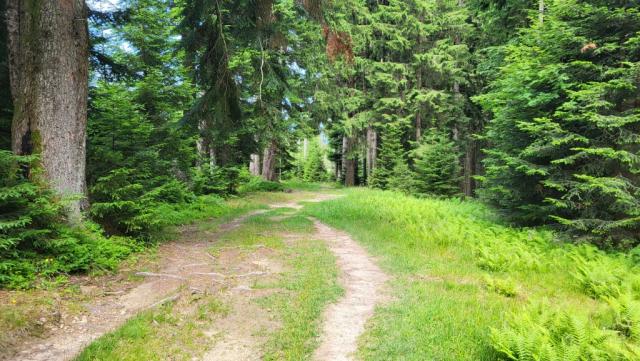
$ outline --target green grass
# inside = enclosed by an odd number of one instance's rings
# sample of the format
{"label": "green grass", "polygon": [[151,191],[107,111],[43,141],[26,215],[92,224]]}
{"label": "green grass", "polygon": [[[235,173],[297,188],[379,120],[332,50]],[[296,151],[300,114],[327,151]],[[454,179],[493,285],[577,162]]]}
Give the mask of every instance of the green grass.
{"label": "green grass", "polygon": [[[212,249],[213,254],[220,247],[237,246],[241,248],[263,244],[277,252],[277,259],[284,261],[285,271],[277,280],[266,283],[259,281],[253,288],[273,288],[282,290],[258,300],[259,304],[275,313],[277,319],[281,324],[280,329],[267,331],[267,341],[265,345],[263,360],[300,360],[308,358],[315,348],[320,327],[319,321],[322,312],[327,305],[338,297],[342,291],[337,282],[337,268],[334,257],[322,242],[312,239],[313,223],[306,217],[289,208],[281,208],[248,218],[241,227],[224,236],[225,241]],[[283,242],[282,234],[301,236],[301,239],[287,243]]]}
{"label": "green grass", "polygon": [[170,304],[143,312],[128,321],[115,331],[101,337],[92,343],[77,357],[74,361],[105,361],[118,360],[122,361],[157,360],[191,360],[202,353],[203,349],[202,345],[207,339],[201,331],[206,328],[207,322],[217,315],[224,315],[228,312],[226,306],[219,300],[210,296],[203,300],[199,300],[196,316],[177,313],[173,312],[173,305]]}
{"label": "green grass", "polygon": [[[612,330],[607,342],[631,349],[637,346],[637,340],[616,331],[615,323],[607,319],[608,303],[604,298],[592,296],[594,292],[636,292],[634,298],[640,298],[640,283],[634,275],[638,270],[626,256],[601,252],[591,247],[569,245],[558,242],[553,233],[542,229],[518,229],[504,225],[482,204],[453,200],[417,199],[396,193],[359,189],[344,190],[346,197],[306,206],[305,212],[335,227],[347,231],[379,259],[382,267],[395,278],[390,284],[394,300],[378,309],[361,341],[359,353],[364,360],[494,360],[507,357],[505,351],[499,347],[500,337],[509,338],[508,332],[514,331],[516,335],[507,342],[511,350],[524,345],[534,330],[544,329],[544,320],[538,320],[522,329],[513,326],[537,304],[587,320],[595,328]],[[576,346],[565,340],[549,346],[554,352]],[[640,320],[629,315],[625,320],[637,326]],[[581,280],[577,264],[584,264],[586,269]],[[516,352],[513,359],[529,360]],[[614,351],[606,349],[605,354],[614,355]],[[543,342],[541,336],[532,343]]]}
{"label": "green grass", "polygon": [[296,179],[288,179],[290,180],[285,180],[281,182],[284,189],[289,189],[301,191],[319,191],[325,189],[329,189],[341,187],[339,184],[331,183],[306,182],[302,180]]}
{"label": "green grass", "polygon": [[[328,303],[337,298],[341,291],[337,283],[337,270],[334,258],[321,241],[315,241],[309,238],[314,229],[313,224],[308,218],[289,208],[272,210],[250,217],[239,227],[223,235],[210,250],[214,255],[230,247],[236,247],[243,253],[256,252],[256,245],[263,245],[269,248],[269,258],[282,263],[283,272],[264,279],[258,278],[251,287],[255,289],[272,289],[276,291],[255,300],[261,307],[268,309],[280,326],[270,330],[258,330],[266,339],[263,351],[267,360],[301,360],[309,357],[315,347],[320,325],[319,320],[322,312]],[[221,294],[220,298],[209,297],[205,299],[188,300],[175,307],[170,305],[144,312],[128,321],[117,330],[93,342],[75,361],[106,360],[188,360],[201,355],[215,343],[202,333],[220,318],[226,317],[232,308]],[[251,202],[282,201],[291,199],[292,195],[278,196],[257,193]],[[285,241],[284,235],[295,235],[302,239]],[[190,312],[183,312],[187,304]]]}
{"label": "green grass", "polygon": [[[256,197],[239,197],[226,199],[213,195],[199,196],[196,201],[192,203],[182,204],[163,204],[156,208],[154,212],[154,217],[168,227],[193,223],[198,221],[207,220],[208,223],[221,224],[249,211],[265,207],[265,203]],[[159,234],[154,237],[156,239],[167,239]],[[163,230],[162,234],[166,234],[166,230]]]}
{"label": "green grass", "polygon": [[[40,301],[42,300],[58,299],[60,294],[65,295],[64,301],[55,306],[66,313],[70,312],[67,306],[73,305],[80,299],[86,302],[73,283],[57,282],[58,278],[48,278],[42,277],[36,289],[0,292],[0,330],[0,348],[10,351],[24,338],[40,336],[46,329],[38,319],[45,317],[48,323],[54,323],[52,317],[47,317],[53,307]],[[287,201],[300,197],[300,195],[281,192],[279,193],[257,192],[251,194],[223,199],[217,196],[201,196],[194,203],[173,205],[165,204],[155,210],[154,217],[159,219],[161,223],[166,225],[163,231],[153,237],[157,241],[165,241],[177,238],[180,224],[198,223],[200,230],[214,231],[222,224],[252,210],[266,208],[268,204]],[[135,251],[126,257],[113,257],[101,263],[108,261],[122,273],[130,273],[151,267],[156,244],[145,244],[146,248],[130,239],[131,244],[127,246]],[[114,272],[102,267],[92,267],[88,273],[93,277],[100,277]],[[111,237],[108,245],[113,250],[128,240],[121,237]],[[103,258],[111,255],[111,253],[103,252]],[[94,252],[100,251],[94,248]]]}
{"label": "green grass", "polygon": [[282,327],[271,334],[267,343],[264,360],[302,360],[308,358],[317,345],[317,339],[320,327],[319,320],[322,312],[328,303],[333,301],[343,292],[337,283],[337,270],[334,257],[321,242],[312,240],[304,240],[297,243],[296,247],[287,251],[287,259],[292,271],[287,273],[278,285],[288,292],[278,293],[263,299],[263,305],[277,312],[282,323]]}

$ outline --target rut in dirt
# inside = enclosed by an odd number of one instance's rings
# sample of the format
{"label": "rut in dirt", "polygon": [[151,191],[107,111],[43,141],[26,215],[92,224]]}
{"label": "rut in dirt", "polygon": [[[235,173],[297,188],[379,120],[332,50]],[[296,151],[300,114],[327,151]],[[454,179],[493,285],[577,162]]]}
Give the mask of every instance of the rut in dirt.
{"label": "rut in dirt", "polygon": [[376,305],[382,301],[382,289],[389,277],[379,268],[365,250],[346,233],[336,230],[314,219],[315,226],[317,231],[314,237],[325,242],[336,258],[340,273],[339,281],[345,292],[344,296],[336,303],[329,306],[323,314],[323,328],[320,340],[320,345],[314,354],[314,359],[318,361],[333,361],[354,360],[357,349],[357,340],[364,331],[367,320],[373,315]]}
{"label": "rut in dirt", "polygon": [[[137,272],[146,279],[133,288],[116,295],[101,298],[95,303],[88,305],[89,312],[88,319],[82,323],[50,335],[46,338],[26,345],[19,354],[12,356],[11,360],[30,361],[70,360],[92,341],[104,334],[117,328],[132,316],[161,302],[172,300],[182,292],[207,288],[217,281],[212,276],[221,276],[214,267],[218,263],[206,250],[220,235],[238,227],[249,217],[268,211],[257,209],[219,227],[217,232],[206,235],[206,239],[195,241],[189,239],[193,235],[188,226],[182,234],[186,240],[173,242],[163,245],[160,250],[161,266],[157,272]],[[323,314],[320,343],[313,356],[316,361],[330,361],[353,360],[359,336],[364,332],[366,323],[374,313],[375,308],[382,300],[382,289],[389,277],[379,268],[365,250],[347,234],[332,228],[314,219],[315,231],[311,237],[326,244],[335,257],[339,271],[339,282],[346,293],[336,303],[329,305]],[[235,319],[232,315],[224,322],[237,324],[217,327],[226,331],[204,356],[203,360],[230,361],[260,360],[262,356],[261,344],[252,337],[257,324],[246,320],[247,312],[254,304],[245,296],[237,296],[242,302],[246,301],[242,308],[242,317]],[[269,205],[271,209],[280,208],[302,209],[302,204],[297,201]],[[335,195],[319,193],[304,202],[319,202],[335,198]],[[257,317],[257,308],[248,312]],[[239,322],[247,327],[238,327]]]}
{"label": "rut in dirt", "polygon": [[143,311],[161,304],[174,301],[184,292],[201,291],[214,286],[218,275],[215,271],[216,260],[206,251],[221,235],[238,227],[248,218],[264,212],[267,210],[255,210],[219,226],[216,232],[201,235],[206,239],[194,241],[189,237],[197,234],[197,225],[185,226],[182,232],[182,240],[164,244],[159,248],[160,267],[157,272],[138,272],[137,275],[144,277],[144,281],[132,288],[119,291],[92,301],[84,305],[89,312],[79,321],[73,320],[60,327],[54,332],[41,339],[28,340],[17,353],[9,356],[0,354],[0,360],[23,361],[56,361],[71,360],[95,339],[118,328],[130,318]]}

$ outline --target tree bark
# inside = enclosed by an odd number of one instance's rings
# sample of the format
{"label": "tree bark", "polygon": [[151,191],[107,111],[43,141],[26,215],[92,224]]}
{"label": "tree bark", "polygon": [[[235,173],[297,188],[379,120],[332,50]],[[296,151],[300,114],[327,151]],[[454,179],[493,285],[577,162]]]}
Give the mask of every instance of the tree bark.
{"label": "tree bark", "polygon": [[368,182],[376,165],[377,153],[377,132],[373,126],[369,125],[367,129],[366,166],[366,172],[367,182]]}
{"label": "tree bark", "polygon": [[[415,129],[415,133],[416,141],[419,142],[421,138],[422,132],[422,107],[423,106],[419,105],[416,112]],[[418,68],[416,76],[417,87],[420,91],[422,88],[422,69]],[[420,40],[420,38],[417,39]]]}
{"label": "tree bark", "polygon": [[208,144],[205,137],[205,134],[207,127],[206,121],[202,120],[198,120],[198,126],[199,136],[196,142],[197,157],[196,162],[197,167],[202,170],[204,163],[207,158],[209,153],[208,148]]}
{"label": "tree bark", "polygon": [[250,160],[249,169],[250,173],[255,176],[260,176],[260,155],[258,154],[251,154],[250,156]]}
{"label": "tree bark", "polygon": [[465,153],[464,166],[463,192],[466,197],[473,197],[475,189],[475,180],[473,179],[473,175],[476,174],[476,159],[477,145],[475,139],[469,139],[467,145]]}
{"label": "tree bark", "polygon": [[544,21],[544,13],[545,7],[544,0],[539,0],[538,3],[538,16],[540,25],[543,25]]}
{"label": "tree bark", "polygon": [[306,161],[308,157],[308,150],[309,142],[307,138],[304,138],[303,143],[303,160],[305,160]]}
{"label": "tree bark", "polygon": [[[29,0],[7,0],[7,11],[6,18],[8,34],[10,78],[14,110],[12,129],[12,149],[17,154],[40,154],[39,166],[45,179],[60,195],[86,195],[85,164],[88,85],[88,42],[87,9],[84,0],[65,0],[51,1]],[[77,215],[88,205],[86,199],[71,203],[71,213]]]}
{"label": "tree bark", "polygon": [[271,141],[268,146],[264,151],[263,156],[262,172],[262,176],[265,180],[270,181],[275,181],[276,179],[275,166],[277,146],[275,141]]}
{"label": "tree bark", "polygon": [[353,144],[353,139],[345,135],[343,137],[342,158],[342,162],[344,178],[344,182],[345,186],[354,186],[356,179],[356,160],[353,159],[352,150]]}

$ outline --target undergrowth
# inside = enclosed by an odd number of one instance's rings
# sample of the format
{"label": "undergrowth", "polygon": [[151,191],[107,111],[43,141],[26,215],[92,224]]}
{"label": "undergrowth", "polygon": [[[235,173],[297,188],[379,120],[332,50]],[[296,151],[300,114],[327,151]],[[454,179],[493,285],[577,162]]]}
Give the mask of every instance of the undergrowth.
{"label": "undergrowth", "polygon": [[49,190],[26,177],[23,170],[26,165],[37,161],[36,157],[17,156],[7,151],[0,151],[0,288],[18,289],[32,287],[38,277],[63,282],[65,274],[95,270],[114,270],[121,260],[139,248],[138,241],[125,237],[106,237],[98,225],[87,221],[69,221],[66,216],[65,201],[59,199]]}

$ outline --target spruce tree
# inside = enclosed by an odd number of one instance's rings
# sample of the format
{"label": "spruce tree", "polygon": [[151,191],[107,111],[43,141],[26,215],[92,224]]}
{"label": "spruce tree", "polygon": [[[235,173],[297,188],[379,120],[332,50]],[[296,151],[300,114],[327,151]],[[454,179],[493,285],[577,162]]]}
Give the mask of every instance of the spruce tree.
{"label": "spruce tree", "polygon": [[624,244],[637,242],[640,228],[639,177],[640,115],[638,111],[640,62],[639,42],[640,14],[637,8],[615,3],[605,4],[598,1],[556,1],[548,3],[543,23],[537,22],[522,33],[515,43],[507,47],[507,61],[498,78],[491,85],[491,91],[477,99],[485,108],[494,114],[485,137],[490,143],[485,161],[486,171],[483,193],[486,199],[505,210],[517,220],[530,224],[554,222],[602,244]]}

